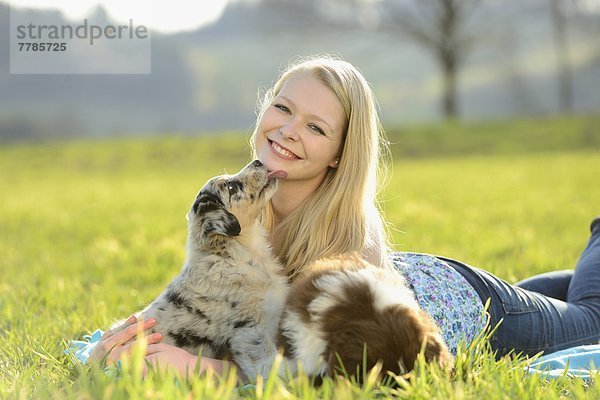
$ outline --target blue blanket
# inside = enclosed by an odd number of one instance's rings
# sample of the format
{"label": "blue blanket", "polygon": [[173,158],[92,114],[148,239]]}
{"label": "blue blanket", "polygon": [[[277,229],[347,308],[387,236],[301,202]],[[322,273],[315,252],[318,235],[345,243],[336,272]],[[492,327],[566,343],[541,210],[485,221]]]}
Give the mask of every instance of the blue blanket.
{"label": "blue blanket", "polygon": [[90,335],[85,335],[83,340],[73,340],[69,341],[69,349],[65,349],[65,353],[72,354],[79,360],[83,363],[86,363],[91,353],[92,352],[104,333],[102,330],[98,329]]}
{"label": "blue blanket", "polygon": [[564,376],[573,377],[578,377],[587,380],[598,374],[600,366],[600,344],[595,345],[589,345],[573,347],[546,355],[535,360],[528,368],[529,373],[538,373],[548,379],[552,379]]}

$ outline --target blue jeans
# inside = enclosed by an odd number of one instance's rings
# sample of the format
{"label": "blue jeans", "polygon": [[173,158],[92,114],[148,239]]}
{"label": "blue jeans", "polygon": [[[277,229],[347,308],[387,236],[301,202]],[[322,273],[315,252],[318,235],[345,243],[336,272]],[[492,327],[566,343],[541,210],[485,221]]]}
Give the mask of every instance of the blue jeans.
{"label": "blue jeans", "polygon": [[600,223],[593,231],[588,243],[582,254],[574,271],[561,271],[544,274],[524,280],[515,285],[509,284],[485,271],[470,266],[456,260],[440,257],[457,270],[475,289],[484,303],[490,298],[490,307],[491,327],[495,326],[501,319],[503,320],[489,341],[498,358],[512,350],[531,356],[541,351],[547,354],[574,346],[599,343],[600,339]]}

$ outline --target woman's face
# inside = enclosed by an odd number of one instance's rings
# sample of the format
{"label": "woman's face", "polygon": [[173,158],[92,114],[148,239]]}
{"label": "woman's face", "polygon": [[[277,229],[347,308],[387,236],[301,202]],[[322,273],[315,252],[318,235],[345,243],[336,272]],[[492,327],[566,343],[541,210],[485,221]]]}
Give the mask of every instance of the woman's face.
{"label": "woman's face", "polygon": [[316,78],[312,73],[304,72],[290,78],[265,111],[257,126],[255,137],[255,146],[259,160],[271,171],[282,170],[288,172],[285,181],[301,181],[305,183],[312,183],[316,186],[322,182],[328,169],[337,167],[336,161],[340,152],[345,126],[345,121],[342,107],[334,93]]}

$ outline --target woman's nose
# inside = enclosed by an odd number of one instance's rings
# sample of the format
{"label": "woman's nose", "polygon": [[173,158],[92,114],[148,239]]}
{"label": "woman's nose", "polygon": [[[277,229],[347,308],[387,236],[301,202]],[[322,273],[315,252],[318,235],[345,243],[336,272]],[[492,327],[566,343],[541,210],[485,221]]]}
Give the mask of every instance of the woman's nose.
{"label": "woman's nose", "polygon": [[300,138],[300,134],[299,134],[302,123],[301,119],[294,116],[287,121],[284,125],[279,128],[279,134],[286,139],[297,140]]}
{"label": "woman's nose", "polygon": [[299,137],[298,132],[298,128],[297,123],[293,120],[292,120],[278,129],[283,138],[294,140],[298,140]]}

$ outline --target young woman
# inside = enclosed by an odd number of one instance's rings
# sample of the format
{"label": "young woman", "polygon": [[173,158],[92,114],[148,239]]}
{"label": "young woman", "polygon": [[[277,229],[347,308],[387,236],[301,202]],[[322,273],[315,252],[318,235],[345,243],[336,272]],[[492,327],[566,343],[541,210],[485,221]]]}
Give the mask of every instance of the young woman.
{"label": "young woman", "polygon": [[[492,327],[502,320],[490,343],[499,356],[513,350],[531,355],[540,351],[551,352],[577,345],[598,343],[600,336],[600,217],[593,221],[591,238],[575,270],[567,273],[553,273],[531,279],[519,286],[513,286],[483,271],[451,259],[412,253],[397,253],[389,255],[386,231],[376,204],[377,184],[385,164],[386,144],[382,137],[375,98],[368,83],[359,71],[347,62],[330,56],[303,61],[289,67],[264,97],[260,105],[257,125],[252,137],[253,154],[271,170],[286,170],[287,178],[280,180],[278,189],[262,219],[270,233],[273,249],[283,263],[286,273],[292,281],[313,261],[330,255],[358,251],[369,261],[383,268],[395,268],[407,278],[419,303],[439,324],[451,350],[455,351],[460,341],[469,342],[483,327],[483,304],[490,298],[489,316]],[[150,337],[146,360],[163,366],[168,365],[182,371],[191,371],[198,362],[200,370],[211,368],[219,372],[229,366],[228,362],[198,357],[180,349],[160,343],[160,333]],[[107,355],[113,361],[130,350],[138,328],[133,316],[121,327],[105,333],[92,353],[91,360],[97,360]],[[149,320],[142,323],[148,329],[155,321]]]}

